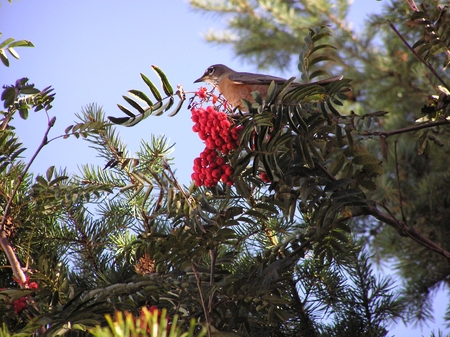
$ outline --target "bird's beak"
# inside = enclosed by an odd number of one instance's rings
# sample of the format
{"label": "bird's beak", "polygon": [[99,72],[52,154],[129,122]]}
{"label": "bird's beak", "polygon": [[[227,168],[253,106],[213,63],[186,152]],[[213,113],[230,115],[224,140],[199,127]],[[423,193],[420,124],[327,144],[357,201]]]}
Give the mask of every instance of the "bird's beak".
{"label": "bird's beak", "polygon": [[204,82],[205,82],[205,80],[206,76],[204,74],[203,76],[193,82],[193,83]]}

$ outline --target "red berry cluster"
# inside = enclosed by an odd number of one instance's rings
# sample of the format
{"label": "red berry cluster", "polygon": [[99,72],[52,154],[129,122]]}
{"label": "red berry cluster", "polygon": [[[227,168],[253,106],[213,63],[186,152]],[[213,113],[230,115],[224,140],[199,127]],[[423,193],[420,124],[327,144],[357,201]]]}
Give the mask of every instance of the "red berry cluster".
{"label": "red berry cluster", "polygon": [[[14,313],[17,314],[21,313],[22,311],[28,307],[26,297],[22,297],[13,302]],[[35,282],[29,282],[30,280],[29,275],[25,274],[26,280],[23,282],[17,279],[13,278],[18,284],[23,286],[25,288],[36,290],[38,289],[38,284]]]}
{"label": "red berry cluster", "polygon": [[13,304],[14,309],[14,313],[17,314],[21,313],[23,310],[27,308],[26,297],[22,297],[19,299],[14,301]]}
{"label": "red berry cluster", "polygon": [[226,157],[230,151],[238,147],[238,140],[241,127],[236,127],[232,128],[231,122],[229,121],[226,113],[215,110],[214,106],[209,106],[205,109],[195,107],[191,109],[192,117],[192,121],[194,122],[193,131],[198,133],[200,139],[203,140],[206,146],[204,151],[194,161],[194,172],[191,176],[197,186],[203,186],[212,187],[216,186],[219,180],[231,186],[234,183],[231,177],[233,170]]}

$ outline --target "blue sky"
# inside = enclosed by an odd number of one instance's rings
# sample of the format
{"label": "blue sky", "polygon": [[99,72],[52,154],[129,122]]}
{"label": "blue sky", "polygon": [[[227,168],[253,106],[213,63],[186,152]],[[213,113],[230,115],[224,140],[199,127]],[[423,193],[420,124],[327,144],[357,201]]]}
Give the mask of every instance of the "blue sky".
{"label": "blue sky", "polygon": [[[173,85],[182,84],[186,91],[194,91],[199,87],[191,83],[203,74],[204,70],[211,64],[222,63],[240,71],[255,71],[256,67],[235,58],[231,48],[214,46],[206,43],[201,36],[210,28],[221,28],[225,24],[216,16],[205,16],[194,12],[184,0],[86,1],[41,1],[21,0],[10,5],[6,0],[0,0],[0,30],[3,34],[1,41],[9,37],[32,40],[36,48],[16,48],[21,57],[19,61],[12,59],[9,69],[0,64],[0,84],[13,84],[18,78],[27,77],[40,89],[52,84],[57,96],[49,115],[56,116],[57,120],[49,138],[63,134],[66,127],[75,121],[75,114],[88,104],[95,103],[103,107],[107,115],[124,116],[115,104],[124,104],[122,97],[130,89],[148,90],[139,75],[140,71],[157,82],[150,65],[156,65],[164,71]],[[174,153],[177,176],[183,184],[189,184],[193,160],[204,149],[203,145],[191,128],[190,112],[183,108],[177,116],[170,118],[166,116],[151,117],[134,127],[119,129],[123,142],[127,144],[131,154],[138,149],[141,138],[150,141],[150,135],[164,135],[176,144]],[[66,140],[61,139],[46,146],[31,168],[34,173],[44,173],[49,166],[67,167],[69,172],[78,173],[78,166],[82,164],[104,164],[86,142],[70,138]],[[16,119],[14,123],[23,142],[28,149],[24,154],[26,158],[31,157],[41,140],[47,125],[46,115],[41,111],[37,113],[31,112],[28,120],[24,122]],[[369,0],[355,0],[350,17],[357,28],[368,13],[379,11],[383,1]],[[444,314],[447,294],[442,293],[434,312],[439,316]],[[400,324],[389,335],[403,336],[410,335]],[[432,328],[445,328],[440,325],[441,319],[437,317],[437,323],[421,330],[426,337]],[[420,330],[415,330],[413,335],[420,335]],[[285,76],[298,75],[294,73]]]}

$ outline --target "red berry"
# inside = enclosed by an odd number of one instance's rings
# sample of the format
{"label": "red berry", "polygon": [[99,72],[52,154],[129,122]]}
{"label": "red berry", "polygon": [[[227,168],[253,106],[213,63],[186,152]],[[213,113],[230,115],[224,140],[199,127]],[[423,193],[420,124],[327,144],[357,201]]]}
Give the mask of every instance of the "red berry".
{"label": "red berry", "polygon": [[227,175],[230,176],[233,174],[233,169],[227,164],[226,164],[222,166],[222,168]]}
{"label": "red berry", "polygon": [[221,177],[221,170],[217,169],[216,169],[212,171],[212,176],[217,179],[220,179]]}
{"label": "red berry", "polygon": [[225,159],[222,157],[218,157],[216,160],[217,165],[222,166],[224,163],[225,165]]}
{"label": "red berry", "polygon": [[229,129],[231,125],[231,124],[228,120],[224,119],[226,120],[222,120],[220,123],[221,128],[225,129]]}
{"label": "red berry", "polygon": [[38,284],[36,282],[32,282],[29,284],[29,288],[34,290],[37,289],[38,289]]}
{"label": "red berry", "polygon": [[265,183],[267,183],[271,182],[266,172],[262,172],[260,175],[261,180]]}

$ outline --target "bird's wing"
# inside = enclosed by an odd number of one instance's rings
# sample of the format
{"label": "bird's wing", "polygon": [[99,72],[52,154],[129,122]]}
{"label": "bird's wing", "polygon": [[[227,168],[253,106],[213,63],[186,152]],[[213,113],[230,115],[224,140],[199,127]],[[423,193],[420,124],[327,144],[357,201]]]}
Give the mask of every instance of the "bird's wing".
{"label": "bird's wing", "polygon": [[241,72],[237,72],[229,75],[229,79],[234,83],[239,84],[258,84],[256,85],[266,84],[268,85],[273,81],[278,84],[281,84],[287,81],[286,79],[269,75],[259,74]]}
{"label": "bird's wing", "polygon": [[[234,83],[241,84],[269,85],[273,80],[277,84],[284,84],[287,80],[283,78],[278,77],[269,75],[249,73],[243,72],[236,72],[229,75],[229,79]],[[295,82],[291,83],[291,86],[305,86],[313,84],[318,85],[326,85],[333,82],[341,80],[344,76],[336,76],[327,79],[321,80],[315,82],[305,83],[301,83]]]}
{"label": "bird's wing", "polygon": [[301,87],[311,85],[320,85],[324,86],[330,83],[342,80],[343,78],[342,74],[341,76],[336,76],[322,80],[317,81],[313,82],[305,83],[300,83],[294,82],[290,85],[296,87]]}

